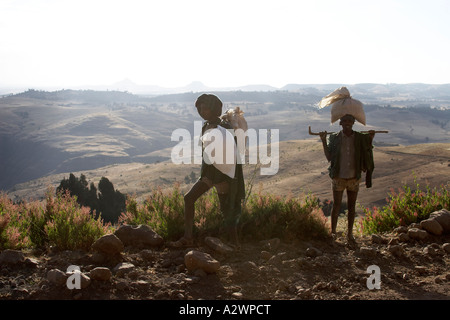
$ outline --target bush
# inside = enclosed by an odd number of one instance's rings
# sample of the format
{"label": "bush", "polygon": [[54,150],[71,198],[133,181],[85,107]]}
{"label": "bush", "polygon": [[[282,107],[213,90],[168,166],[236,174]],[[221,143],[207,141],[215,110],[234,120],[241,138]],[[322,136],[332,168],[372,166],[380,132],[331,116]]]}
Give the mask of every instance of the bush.
{"label": "bush", "polygon": [[90,208],[86,207],[79,207],[76,197],[71,197],[69,193],[62,194],[58,193],[55,198],[49,193],[47,196],[47,212],[44,214],[49,218],[44,228],[47,235],[49,244],[55,246],[61,250],[73,250],[77,249],[88,250],[92,244],[96,240],[107,232],[109,228],[110,224],[104,224],[100,218],[96,219],[90,212]]}
{"label": "bush", "polygon": [[[126,211],[119,219],[119,224],[129,224],[133,225],[146,224],[150,226],[154,231],[167,240],[173,240],[184,235],[184,198],[180,190],[179,184],[175,184],[172,190],[168,192],[164,192],[161,188],[155,188],[142,204],[138,204],[134,197],[128,197]],[[211,227],[211,223],[210,218],[217,214],[218,201],[211,190],[195,203],[195,228],[202,230]],[[208,218],[208,226],[204,225],[207,216]]]}
{"label": "bush", "polygon": [[404,226],[427,219],[432,212],[445,208],[450,210],[450,199],[448,186],[442,185],[438,188],[431,189],[427,184],[425,190],[421,190],[420,186],[415,179],[416,188],[414,191],[406,185],[397,192],[392,189],[387,200],[387,205],[381,208],[374,207],[371,211],[369,208],[364,208],[364,218],[360,220],[361,230],[364,234],[378,233],[390,231],[399,226]]}
{"label": "bush", "polygon": [[[56,193],[52,190],[47,190],[45,202],[22,202],[16,205],[4,194],[0,194],[0,249],[14,249],[53,246],[61,250],[88,250],[95,240],[113,230],[109,222],[105,224],[103,220],[95,217],[88,207],[80,206],[76,196],[71,196],[69,191]],[[319,237],[327,234],[325,226],[326,220],[319,206],[318,200],[309,195],[304,200],[264,195],[259,192],[248,197],[242,211],[240,231],[248,239],[260,239],[277,237],[285,239]],[[170,191],[164,192],[159,188],[154,190],[144,202],[139,204],[133,196],[127,199],[126,212],[120,216],[119,224],[125,223],[134,225],[145,224],[151,227],[166,240],[175,240],[184,234],[184,197],[177,183]],[[195,208],[194,233],[198,236],[212,235],[217,236],[223,224],[223,218],[220,212],[220,205],[216,191],[213,189],[196,201]]]}
{"label": "bush", "polygon": [[6,194],[2,193],[0,196],[0,249],[18,249],[28,247],[30,243],[30,239],[28,236],[27,227],[28,223],[24,217],[25,209],[25,204],[15,204],[8,198]]}
{"label": "bush", "polygon": [[319,206],[319,201],[310,194],[306,195],[304,199],[276,196],[259,193],[250,196],[244,208],[242,219],[242,233],[256,240],[267,239],[277,237],[285,240],[323,238],[328,235],[327,220]]}
{"label": "bush", "polygon": [[[259,194],[249,196],[243,208],[240,223],[240,232],[250,239],[265,239],[275,237],[286,239],[298,238],[302,239],[314,237],[323,237],[327,235],[325,216],[319,206],[319,201],[310,195],[303,200]],[[178,184],[170,191],[165,193],[160,189],[155,189],[149,197],[140,206],[134,197],[129,197],[127,201],[127,211],[120,217],[119,222],[133,225],[146,224],[150,226],[160,235],[167,240],[173,240],[184,235],[184,199]],[[194,228],[194,235],[218,235],[223,222],[223,218],[220,212],[220,206],[217,192],[213,189],[196,201],[195,205]]]}
{"label": "bush", "polygon": [[46,196],[45,206],[38,202],[23,202],[19,204],[15,204],[4,194],[0,194],[0,249],[17,249],[35,247],[44,247],[48,245],[53,245],[62,250],[73,250],[77,249],[88,250],[93,242],[110,230],[110,224],[104,224],[101,219],[96,219],[90,212],[89,208],[79,206],[76,197],[71,197],[68,192],[64,194],[58,193],[55,197],[49,189]]}

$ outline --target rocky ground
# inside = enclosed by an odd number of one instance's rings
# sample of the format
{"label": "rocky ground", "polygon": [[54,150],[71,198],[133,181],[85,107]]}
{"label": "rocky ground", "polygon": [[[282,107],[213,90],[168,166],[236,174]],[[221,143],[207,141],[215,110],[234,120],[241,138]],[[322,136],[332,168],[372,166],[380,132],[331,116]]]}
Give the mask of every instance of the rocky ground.
{"label": "rocky ground", "polygon": [[[229,247],[215,239],[222,248],[214,247],[202,241],[191,248],[173,249],[163,244],[155,248],[137,248],[133,246],[123,246],[118,254],[101,258],[97,252],[65,251],[17,251],[5,250],[0,255],[0,298],[16,300],[117,300],[142,299],[175,300],[201,299],[212,300],[258,300],[262,299],[289,300],[293,299],[310,300],[347,300],[450,299],[450,234],[438,236],[427,233],[423,239],[411,238],[408,228],[400,228],[388,234],[356,237],[356,245],[348,244],[342,235],[334,241],[328,240],[288,243],[276,239],[254,242],[244,242],[239,250],[228,251]],[[205,254],[214,264],[213,270],[204,269],[190,270],[185,255],[193,250]],[[78,266],[82,274],[81,289],[68,289],[67,280],[73,274],[65,274],[69,266]],[[371,276],[366,269],[373,264],[380,268],[380,289],[369,289],[366,282]]]}

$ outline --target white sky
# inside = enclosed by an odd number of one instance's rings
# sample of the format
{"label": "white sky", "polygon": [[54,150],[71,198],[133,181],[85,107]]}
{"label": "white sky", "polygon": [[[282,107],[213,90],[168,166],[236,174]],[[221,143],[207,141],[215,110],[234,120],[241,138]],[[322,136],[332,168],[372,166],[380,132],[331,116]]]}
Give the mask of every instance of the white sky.
{"label": "white sky", "polygon": [[281,87],[289,83],[344,83],[349,84],[366,82],[385,83],[450,83],[450,1],[444,0],[222,0],[0,0],[0,85],[57,86],[66,87],[84,85],[111,84],[127,78],[139,84],[169,87],[183,86],[193,81],[200,81],[211,87],[264,84]]}

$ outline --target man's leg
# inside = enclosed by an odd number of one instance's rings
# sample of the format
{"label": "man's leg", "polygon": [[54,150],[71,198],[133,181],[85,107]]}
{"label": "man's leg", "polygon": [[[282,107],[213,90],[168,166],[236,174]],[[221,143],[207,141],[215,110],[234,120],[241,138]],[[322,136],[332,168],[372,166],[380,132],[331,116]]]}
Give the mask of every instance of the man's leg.
{"label": "man's leg", "polygon": [[336,235],[336,231],[338,218],[343,196],[343,191],[339,191],[333,190],[333,206],[331,216],[331,231],[332,235]]}
{"label": "man's leg", "polygon": [[354,238],[352,234],[353,228],[356,212],[356,203],[358,192],[359,191],[353,191],[347,190],[348,212],[348,233],[347,235],[348,239],[354,241]]}
{"label": "man's leg", "polygon": [[234,216],[235,212],[234,203],[234,199],[230,198],[230,186],[228,182],[226,182],[215,186],[218,194],[221,212],[224,218],[224,223],[225,231],[230,240],[234,244],[238,246],[239,244],[236,221],[235,223],[236,217]]}
{"label": "man's leg", "polygon": [[192,240],[193,236],[192,234],[193,230],[194,217],[195,205],[196,200],[211,188],[208,184],[201,180],[198,180],[192,187],[189,191],[184,197],[185,209],[184,207],[185,221],[185,236],[184,234],[185,239]]}

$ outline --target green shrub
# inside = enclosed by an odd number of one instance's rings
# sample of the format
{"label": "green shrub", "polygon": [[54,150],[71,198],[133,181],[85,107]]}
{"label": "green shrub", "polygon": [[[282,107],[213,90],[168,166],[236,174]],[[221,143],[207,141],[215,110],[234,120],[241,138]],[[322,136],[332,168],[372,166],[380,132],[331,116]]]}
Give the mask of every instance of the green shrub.
{"label": "green shrub", "polygon": [[397,192],[392,189],[387,200],[387,205],[381,208],[373,207],[374,209],[364,208],[364,216],[360,221],[360,225],[362,233],[367,234],[386,232],[390,231],[399,226],[404,226],[427,219],[432,212],[445,208],[450,210],[450,197],[447,184],[447,186],[442,185],[438,188],[431,189],[427,184],[425,191],[421,189],[419,184],[415,180],[416,187],[415,191],[406,185]]}
{"label": "green shrub", "polygon": [[22,202],[19,204],[15,204],[4,194],[0,194],[0,249],[17,249],[35,247],[44,247],[48,245],[52,245],[62,250],[73,250],[77,249],[88,250],[93,242],[110,230],[110,224],[104,224],[102,220],[95,219],[89,208],[79,206],[75,197],[71,197],[68,193],[64,194],[58,193],[55,198],[50,190],[46,196],[45,206],[37,201],[31,202]]}
{"label": "green shrub", "polygon": [[94,241],[109,231],[110,224],[104,224],[100,218],[96,219],[90,212],[90,208],[86,207],[80,207],[77,201],[76,197],[71,197],[69,193],[62,194],[58,193],[55,198],[49,192],[47,195],[47,210],[45,214],[48,218],[44,228],[47,235],[49,244],[55,246],[61,250],[73,250],[77,249],[88,250]]}
{"label": "green shrub", "polygon": [[328,235],[327,220],[319,206],[319,201],[310,194],[306,195],[304,199],[278,196],[259,193],[253,194],[249,197],[243,212],[241,232],[245,236],[256,240],[267,239],[277,237],[285,240],[300,239],[311,239],[313,238],[322,239]]}
{"label": "green shrub", "polygon": [[[327,221],[320,208],[318,200],[308,194],[304,200],[259,194],[249,196],[243,208],[240,223],[240,233],[250,239],[265,239],[273,237],[279,237],[285,239],[299,238],[324,237],[328,233],[325,225]],[[119,222],[133,225],[146,224],[150,226],[166,240],[173,240],[183,235],[184,231],[184,199],[178,184],[170,191],[165,193],[160,189],[153,190],[151,194],[142,204],[138,204],[135,198],[129,197],[127,201],[127,211],[120,217]],[[223,222],[223,218],[220,212],[220,206],[216,190],[212,189],[195,202],[194,231],[195,235],[218,235]]]}
{"label": "green shrub", "polygon": [[42,205],[38,202],[30,202],[28,203],[24,203],[23,218],[22,220],[25,222],[24,226],[24,230],[26,230],[30,241],[29,246],[40,248],[45,247],[48,243],[48,236],[45,230],[45,226],[48,222],[48,218],[44,209]]}
{"label": "green shrub", "polygon": [[[175,184],[171,191],[165,192],[160,188],[155,188],[142,204],[138,204],[134,197],[128,197],[127,202],[127,211],[123,213],[119,219],[119,224],[129,224],[133,225],[144,224],[148,225],[163,238],[170,240],[180,237],[184,234],[184,198],[180,190],[179,184]],[[194,223],[196,230],[203,231],[214,227],[212,222],[218,214],[218,200],[213,189],[205,195],[199,198],[195,204],[195,210]]]}
{"label": "green shrub", "polygon": [[27,222],[24,218],[25,204],[15,204],[8,198],[6,194],[2,193],[0,196],[0,249],[18,249],[28,247],[30,244],[30,239],[27,230]]}

